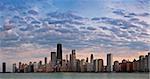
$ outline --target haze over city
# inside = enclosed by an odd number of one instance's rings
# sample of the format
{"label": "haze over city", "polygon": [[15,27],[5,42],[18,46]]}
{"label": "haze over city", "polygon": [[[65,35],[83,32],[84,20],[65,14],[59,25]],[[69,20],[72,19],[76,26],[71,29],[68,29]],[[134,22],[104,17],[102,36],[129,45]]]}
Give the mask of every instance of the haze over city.
{"label": "haze over city", "polygon": [[[80,59],[90,57],[91,52],[95,56],[93,57],[104,59],[106,62],[106,53],[113,53],[113,59],[120,61],[123,59],[129,60],[138,59],[139,55],[147,55],[150,50],[150,0],[0,0],[0,63],[5,62],[8,64],[7,68],[8,72],[12,70],[12,64],[18,62],[23,62],[36,61],[43,60],[44,57],[50,57],[50,52],[56,51],[56,43],[62,43],[63,47],[63,58],[65,58],[65,55],[71,53],[71,50],[74,49],[76,50],[77,58]],[[1,72],[1,65],[0,70]]]}

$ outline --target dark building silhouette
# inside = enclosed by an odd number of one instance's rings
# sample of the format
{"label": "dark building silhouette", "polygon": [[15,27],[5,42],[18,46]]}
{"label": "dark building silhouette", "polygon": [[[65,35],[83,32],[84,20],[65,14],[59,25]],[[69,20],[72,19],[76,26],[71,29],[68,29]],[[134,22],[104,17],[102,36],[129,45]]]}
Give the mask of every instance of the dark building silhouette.
{"label": "dark building silhouette", "polygon": [[42,63],[41,59],[38,63],[38,68],[41,68],[42,67]]}
{"label": "dark building silhouette", "polygon": [[6,63],[4,61],[2,64],[2,72],[5,73],[6,73]]}
{"label": "dark building silhouette", "polygon": [[119,72],[119,68],[120,64],[119,66],[119,61],[114,61],[113,70],[115,72]]}
{"label": "dark building silhouette", "polygon": [[122,61],[122,63],[120,63],[121,67],[121,72],[127,72],[127,62],[124,58]]}
{"label": "dark building silhouette", "polygon": [[57,64],[63,65],[62,64],[62,44],[57,44]]}
{"label": "dark building silhouette", "polygon": [[31,67],[31,71],[29,72],[34,72],[34,65],[32,63]]}
{"label": "dark building silhouette", "polygon": [[86,61],[88,64],[88,58],[87,56]]}
{"label": "dark building silhouette", "polygon": [[45,57],[44,62],[45,60],[45,66],[47,63],[47,57]]}
{"label": "dark building silhouette", "polygon": [[93,58],[94,60],[93,54],[91,54],[90,59],[90,63],[93,63]]}
{"label": "dark building silhouette", "polygon": [[72,54],[68,55],[70,56],[70,60],[69,63],[70,61],[69,70],[72,71]]}

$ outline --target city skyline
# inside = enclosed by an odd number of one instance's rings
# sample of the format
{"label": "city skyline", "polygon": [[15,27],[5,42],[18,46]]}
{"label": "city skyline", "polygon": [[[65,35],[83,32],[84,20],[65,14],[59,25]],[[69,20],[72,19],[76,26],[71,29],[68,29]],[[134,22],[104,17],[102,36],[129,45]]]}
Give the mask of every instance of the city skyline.
{"label": "city skyline", "polygon": [[[114,60],[118,60],[120,61],[123,59],[129,60],[138,59],[140,55],[146,55],[150,50],[150,7],[150,0],[31,0],[0,0],[0,63],[7,62],[7,70],[11,70],[13,62],[17,62],[21,61],[23,62],[27,62],[31,60],[37,61],[42,60],[44,63],[43,57],[49,56],[47,59],[50,59],[50,52],[55,51],[57,54],[56,46],[57,42],[63,44],[63,56],[58,58],[60,60],[65,59],[66,54],[70,53],[72,49],[76,49],[76,58],[79,59],[90,57],[91,53],[95,58],[99,58],[104,60],[105,66],[107,62],[106,54],[110,52],[113,56]],[[1,65],[0,70],[1,72]]]}
{"label": "city skyline", "polygon": [[[23,60],[20,59],[20,60],[11,61],[11,63],[9,60],[7,64],[9,65],[6,67],[7,72],[11,72],[12,71],[12,67],[11,67],[14,62],[18,62],[23,61],[21,62],[27,63],[32,60],[33,62],[33,59],[35,63],[36,62],[40,61],[44,62],[44,57],[47,57],[47,60],[49,60],[52,58],[50,56],[52,55],[50,53],[54,52],[57,53],[56,51],[58,50],[54,49],[53,51],[51,50],[49,50],[47,54],[45,54],[42,58],[42,56],[39,58],[32,58],[34,59],[30,58],[25,58],[25,60]],[[77,49],[76,52],[77,50],[76,54],[76,58],[81,60],[82,59],[86,59],[88,57],[90,59],[91,54],[94,54],[92,55],[96,58],[94,59],[103,59],[104,61],[104,65],[107,65],[107,57],[106,59],[107,55],[105,55],[112,52],[95,53],[87,53],[86,52],[86,56],[85,54],[81,54],[80,51],[79,53]],[[114,55],[113,58],[112,62],[113,60],[113,62],[116,61],[122,62],[122,59],[129,60],[129,61],[133,61],[134,59],[138,60],[140,55],[147,55],[149,51],[144,52],[146,53],[142,53],[138,52],[140,53],[134,53],[136,54],[135,57],[131,56],[129,52],[129,54],[127,53],[125,53],[129,55],[125,56],[124,57],[125,54],[120,55],[122,54],[117,55],[119,54],[112,54]],[[69,51],[67,52],[69,53],[67,53],[63,51],[65,53],[63,54],[62,55],[62,59],[66,59],[66,55],[68,55],[69,58],[69,54],[73,51],[71,50]],[[2,60],[4,61],[0,61],[1,63],[6,62],[8,61]],[[40,52],[41,56],[43,52]],[[2,71],[1,68],[2,69],[1,66],[0,67],[1,69],[0,70],[1,71]],[[34,56],[36,54],[32,55]],[[31,56],[29,55],[28,55],[29,57]],[[36,52],[32,52],[34,53]],[[23,57],[22,59],[24,59]]]}
{"label": "city skyline", "polygon": [[[90,57],[82,58],[83,59],[78,59],[76,56],[77,53],[75,49],[72,49],[70,53],[65,55],[64,59],[62,58],[63,56],[63,45],[60,43],[58,43],[56,47],[57,47],[57,49],[56,51],[52,51],[50,52],[50,56],[45,57],[44,56],[42,60],[37,60],[38,62],[31,60],[26,63],[21,61],[18,62],[18,65],[17,63],[13,63],[12,66],[12,71],[8,70],[7,69],[6,62],[3,62],[2,65],[2,73],[10,72],[17,73],[22,73],[39,72],[74,72],[148,72],[150,69],[150,52],[147,52],[147,55],[140,55],[137,60],[134,57],[134,60],[125,59],[117,60],[113,59],[113,55],[111,53],[107,53],[107,59],[106,64],[104,64],[105,60],[101,58],[95,58],[93,54],[91,52]],[[48,57],[50,57],[50,60],[48,60]],[[85,69],[86,67],[86,71]],[[42,63],[43,62],[45,63]],[[30,64],[27,64],[28,63]]]}

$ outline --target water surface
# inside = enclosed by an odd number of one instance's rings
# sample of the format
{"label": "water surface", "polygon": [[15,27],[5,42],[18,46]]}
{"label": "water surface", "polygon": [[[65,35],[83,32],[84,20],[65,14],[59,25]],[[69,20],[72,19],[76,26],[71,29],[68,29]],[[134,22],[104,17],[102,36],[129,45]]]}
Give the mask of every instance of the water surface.
{"label": "water surface", "polygon": [[149,79],[150,74],[148,73],[0,73],[0,79]]}

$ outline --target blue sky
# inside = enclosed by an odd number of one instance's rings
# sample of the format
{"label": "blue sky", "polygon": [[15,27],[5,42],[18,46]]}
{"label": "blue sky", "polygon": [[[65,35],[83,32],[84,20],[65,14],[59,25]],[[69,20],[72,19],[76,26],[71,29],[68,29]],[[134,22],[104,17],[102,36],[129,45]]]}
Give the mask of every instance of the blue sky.
{"label": "blue sky", "polygon": [[26,62],[31,60],[38,61],[42,59],[46,56],[50,55],[50,51],[56,51],[56,43],[62,43],[63,47],[64,55],[70,53],[72,49],[76,49],[78,54],[78,58],[82,58],[90,55],[90,53],[94,53],[96,58],[103,58],[105,61],[105,54],[109,52],[114,53],[114,60],[119,60],[123,58],[128,59],[138,58],[139,54],[147,54],[150,48],[150,24],[149,20],[150,16],[150,0],[0,0],[0,59],[0,63],[4,61],[9,63],[8,69],[10,70],[12,62],[17,62],[21,61]]}

